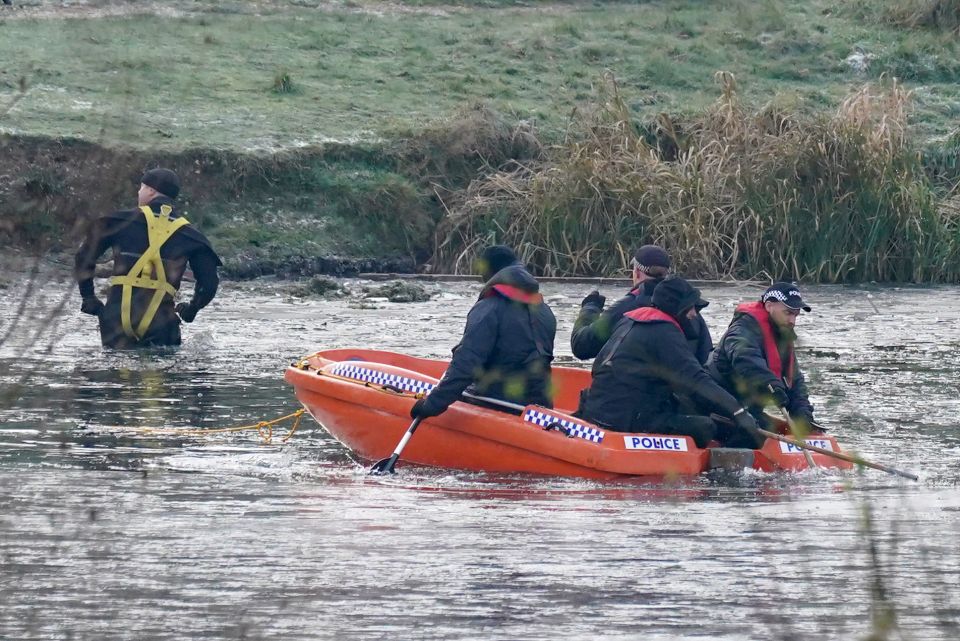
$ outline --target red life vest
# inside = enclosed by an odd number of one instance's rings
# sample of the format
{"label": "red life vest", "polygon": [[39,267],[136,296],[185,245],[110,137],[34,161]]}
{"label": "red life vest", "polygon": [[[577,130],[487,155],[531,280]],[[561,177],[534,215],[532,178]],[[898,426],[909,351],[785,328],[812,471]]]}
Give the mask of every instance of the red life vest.
{"label": "red life vest", "polygon": [[654,307],[640,307],[624,314],[624,316],[638,322],[668,321],[677,327],[682,332],[683,330],[678,321],[668,314]]}
{"label": "red life vest", "polygon": [[544,301],[541,294],[526,291],[518,287],[504,284],[498,284],[493,286],[482,296],[485,298],[492,296],[495,292],[500,294],[510,300],[530,305],[533,304],[540,304]]}
{"label": "red life vest", "polygon": [[770,317],[762,302],[752,302],[738,305],[735,311],[746,313],[756,320],[761,330],[763,338],[763,350],[769,367],[774,374],[785,381],[788,388],[792,388],[794,376],[794,354],[793,345],[789,346],[788,350],[786,368],[783,362],[774,336],[774,332]]}

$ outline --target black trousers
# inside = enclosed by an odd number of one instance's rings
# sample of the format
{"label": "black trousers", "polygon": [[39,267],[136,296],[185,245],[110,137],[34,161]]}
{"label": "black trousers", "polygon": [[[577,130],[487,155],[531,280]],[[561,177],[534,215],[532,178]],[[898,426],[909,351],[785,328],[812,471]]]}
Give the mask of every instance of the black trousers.
{"label": "black trousers", "polygon": [[715,439],[717,432],[717,426],[712,419],[706,416],[674,413],[664,413],[654,416],[644,422],[644,431],[666,434],[688,436],[692,437],[698,447],[703,448],[707,446],[711,440]]}

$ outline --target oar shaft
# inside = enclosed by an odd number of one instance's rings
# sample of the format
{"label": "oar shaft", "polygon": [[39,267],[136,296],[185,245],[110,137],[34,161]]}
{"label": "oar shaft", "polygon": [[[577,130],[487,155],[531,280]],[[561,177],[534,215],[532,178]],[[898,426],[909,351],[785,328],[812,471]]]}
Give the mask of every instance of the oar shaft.
{"label": "oar shaft", "polygon": [[390,457],[379,461],[373,465],[370,471],[371,474],[377,474],[392,473],[395,465],[405,447],[422,420],[419,416],[411,423]]}
{"label": "oar shaft", "polygon": [[[817,467],[809,453],[811,451],[858,465],[872,468],[915,481],[919,480],[917,475],[857,457],[810,445],[802,441],[789,438],[757,427],[757,432],[768,438],[780,441],[795,446],[804,450],[804,454],[810,467]],[[473,394],[465,391],[462,396],[471,399],[517,411],[523,411],[525,406],[496,399]],[[401,449],[405,442],[401,441],[397,448]],[[730,422],[727,418],[716,416],[722,420]],[[790,425],[789,415],[784,416]],[[818,424],[813,424],[814,427],[819,428]]]}
{"label": "oar shaft", "polygon": [[498,399],[478,395],[468,392],[463,392],[461,396],[474,400],[480,401],[489,404],[499,406],[513,410],[522,412],[526,409],[524,405],[512,403]]}
{"label": "oar shaft", "polygon": [[[897,475],[915,481],[920,480],[917,475],[863,459],[863,458],[849,455],[818,447],[759,428],[755,428],[757,433],[769,438],[792,445],[799,448],[808,450],[841,460],[886,472],[890,474]],[[727,424],[733,424],[733,421],[726,417],[716,414],[710,414],[711,418]]]}
{"label": "oar shaft", "polygon": [[417,417],[408,429],[396,447],[391,457],[395,460],[397,459],[404,449],[419,425],[421,419]]}
{"label": "oar shaft", "polygon": [[918,480],[918,476],[911,473],[898,470],[894,468],[869,461],[859,457],[849,455],[818,447],[777,434],[760,428],[756,428],[759,433],[768,438],[771,438],[791,445],[855,464],[869,467],[916,481]]}

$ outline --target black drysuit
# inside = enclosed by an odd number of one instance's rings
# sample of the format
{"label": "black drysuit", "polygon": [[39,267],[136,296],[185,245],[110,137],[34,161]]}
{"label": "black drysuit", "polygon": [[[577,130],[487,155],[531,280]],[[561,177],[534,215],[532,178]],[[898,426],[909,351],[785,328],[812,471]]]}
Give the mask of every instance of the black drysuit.
{"label": "black drysuit", "polygon": [[589,420],[618,431],[674,434],[691,436],[699,447],[706,447],[710,440],[717,438],[729,447],[756,447],[759,439],[739,429],[716,425],[709,417],[684,414],[678,396],[687,397],[726,416],[733,416],[741,407],[737,400],[715,383],[690,350],[685,334],[676,323],[665,319],[636,320],[626,315],[620,322],[594,362],[591,387],[582,400],[578,414]]}
{"label": "black drysuit", "polygon": [[[81,296],[87,298],[95,295],[93,279],[98,258],[110,248],[113,252],[113,276],[126,276],[149,247],[148,231],[144,213],[139,209],[117,211],[95,221],[75,257],[75,274]],[[196,280],[193,298],[189,305],[194,313],[205,306],[213,299],[219,284],[217,269],[222,263],[205,236],[189,224],[177,229],[159,249],[166,280],[175,290],[179,288],[188,263]],[[104,346],[116,348],[174,345],[180,345],[180,320],[174,308],[173,298],[166,293],[143,336],[129,336],[121,322],[123,286],[112,285],[104,308],[98,314],[101,339]],[[155,290],[133,286],[130,315],[133,325],[137,325],[149,306]],[[174,207],[170,199],[160,195],[148,204],[152,212],[159,215],[163,206]],[[168,218],[179,218],[178,212],[173,208]]]}
{"label": "black drysuit", "polygon": [[[663,279],[649,279],[638,285],[602,312],[596,303],[586,303],[581,309],[571,334],[571,346],[573,354],[579,359],[586,360],[597,356],[611,335],[615,327],[624,314],[638,308],[651,306],[653,290]],[[713,348],[712,338],[703,318],[698,315],[695,336],[686,338],[690,348],[700,364],[705,364]]]}
{"label": "black drysuit", "polygon": [[440,382],[425,399],[425,404],[434,416],[443,411],[465,391],[518,404],[533,404],[552,407],[550,375],[556,329],[556,318],[539,293],[539,285],[532,275],[519,263],[503,268],[485,283],[479,299],[469,312],[461,341],[453,350],[451,362]]}
{"label": "black drysuit", "polygon": [[792,344],[783,338],[775,325],[770,325],[780,360],[793,370],[792,385],[772,371],[766,352],[766,347],[762,329],[758,321],[748,313],[737,310],[730,325],[711,355],[707,368],[712,377],[730,393],[740,399],[761,425],[767,424],[762,408],[772,400],[770,387],[781,390],[789,400],[786,408],[792,417],[812,423],[814,410],[809,400],[805,378],[800,370]]}

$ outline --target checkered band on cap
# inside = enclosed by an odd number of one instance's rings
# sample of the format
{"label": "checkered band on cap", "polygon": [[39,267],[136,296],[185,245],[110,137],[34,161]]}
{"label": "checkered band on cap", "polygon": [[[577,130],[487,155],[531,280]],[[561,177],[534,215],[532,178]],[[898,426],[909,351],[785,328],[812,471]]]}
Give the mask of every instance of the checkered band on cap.
{"label": "checkered band on cap", "polygon": [[[633,259],[632,263],[632,267],[637,270],[641,272],[646,274],[650,274],[652,270],[657,269],[657,266],[647,266],[640,263]],[[661,266],[659,269],[663,269]]]}
{"label": "checkered band on cap", "polygon": [[[761,302],[766,302],[772,299],[776,299],[777,301],[784,302],[788,301],[788,297],[782,292],[778,290],[772,290],[765,293],[762,297]],[[790,291],[790,295],[794,295],[799,296],[799,292],[795,291]]]}
{"label": "checkered band on cap", "polygon": [[524,421],[546,428],[553,426],[562,426],[564,433],[596,443],[601,443],[605,435],[604,431],[589,425],[582,424],[565,417],[558,416],[541,410],[527,409],[523,417]]}
{"label": "checkered band on cap", "polygon": [[380,371],[347,363],[339,363],[332,369],[331,374],[342,377],[384,386],[388,386],[415,393],[429,393],[435,386],[434,384],[416,379]]}

